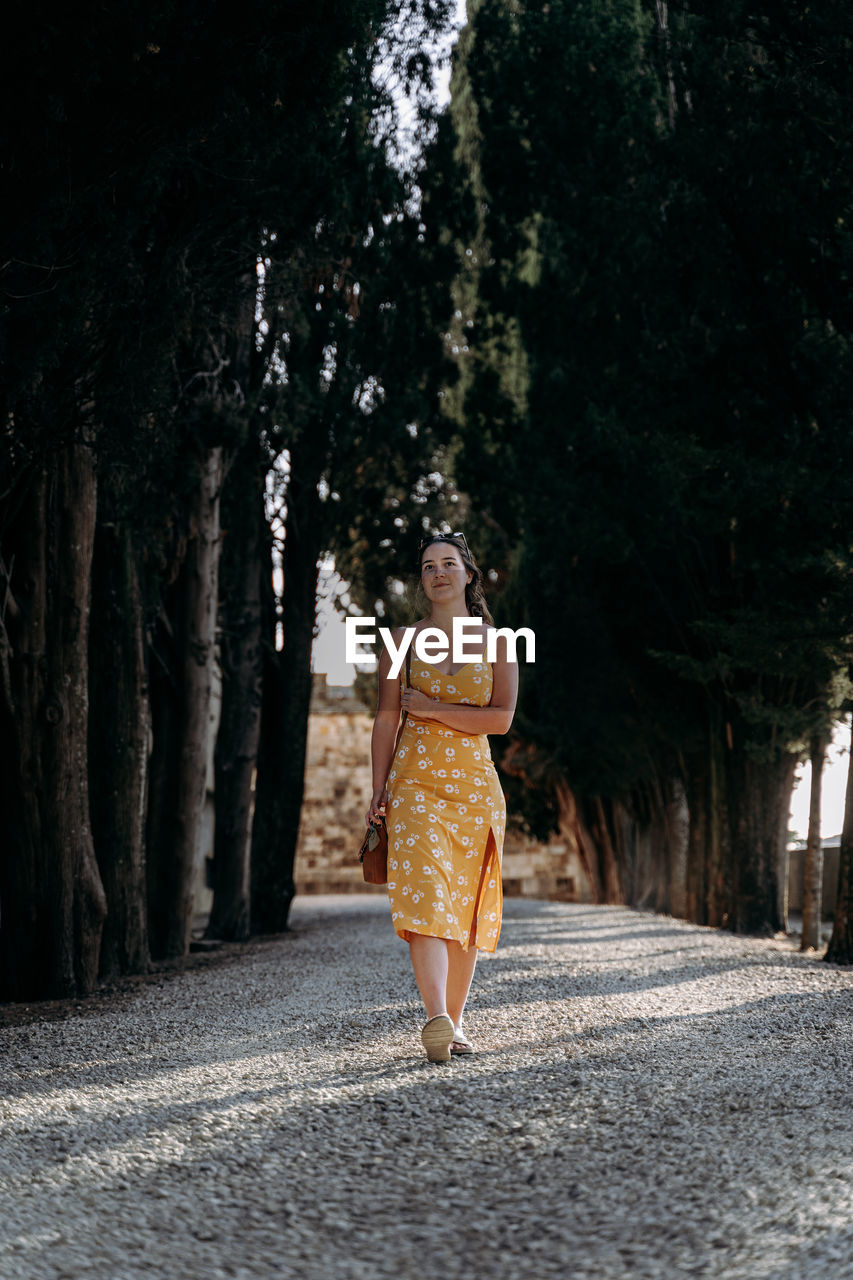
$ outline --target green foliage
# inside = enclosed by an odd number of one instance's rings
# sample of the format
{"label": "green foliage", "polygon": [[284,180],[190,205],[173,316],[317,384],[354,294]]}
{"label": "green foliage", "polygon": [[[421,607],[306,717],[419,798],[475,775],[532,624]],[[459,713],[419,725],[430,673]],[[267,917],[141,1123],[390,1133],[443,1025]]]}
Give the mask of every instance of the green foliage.
{"label": "green foliage", "polygon": [[[7,210],[2,345],[6,442],[2,489],[8,494],[27,485],[31,466],[68,436],[84,431],[99,449],[106,519],[130,518],[158,573],[169,574],[200,449],[218,442],[233,451],[251,429],[262,431],[270,459],[310,438],[315,482],[328,494],[328,547],[367,546],[394,531],[394,504],[406,509],[417,475],[437,469],[427,423],[438,314],[448,310],[417,209],[417,154],[391,162],[404,93],[421,131],[432,129],[431,71],[421,52],[449,23],[448,2],[327,0],[315,5],[256,0],[251,4],[127,5],[109,13],[94,5],[73,5],[44,23],[20,14],[7,42],[7,160],[18,194]],[[255,327],[258,256],[263,263],[263,326]]]}
{"label": "green foliage", "polygon": [[[7,165],[17,195],[6,211],[3,347],[6,424],[14,447],[12,475],[69,431],[98,431],[102,450],[137,473],[154,466],[156,488],[167,482],[175,422],[188,383],[199,371],[210,372],[205,342],[231,330],[247,296],[255,293],[254,266],[264,226],[275,225],[291,253],[310,241],[316,223],[339,194],[336,177],[345,161],[338,113],[350,82],[345,50],[371,41],[371,24],[381,24],[386,6],[378,0],[308,5],[261,0],[251,4],[123,5],[111,11],[89,4],[73,5],[41,19],[20,12],[6,41]],[[65,413],[45,411],[45,391],[54,385],[63,396]]]}
{"label": "green foliage", "polygon": [[811,729],[827,724],[845,693],[836,675],[849,661],[853,623],[850,531],[843,477],[853,461],[848,415],[851,396],[851,59],[841,6],[688,5],[662,30],[657,7],[626,0],[589,7],[563,1],[534,7],[480,0],[455,71],[457,156],[474,158],[468,188],[477,209],[476,229],[458,222],[459,263],[460,291],[474,320],[454,408],[462,439],[455,453],[455,477],[479,509],[502,521],[521,547],[511,576],[526,619],[537,630],[537,664],[521,703],[523,729],[581,792],[624,794],[665,773],[707,741],[709,719],[733,725],[736,745],[764,757],[797,746]]}

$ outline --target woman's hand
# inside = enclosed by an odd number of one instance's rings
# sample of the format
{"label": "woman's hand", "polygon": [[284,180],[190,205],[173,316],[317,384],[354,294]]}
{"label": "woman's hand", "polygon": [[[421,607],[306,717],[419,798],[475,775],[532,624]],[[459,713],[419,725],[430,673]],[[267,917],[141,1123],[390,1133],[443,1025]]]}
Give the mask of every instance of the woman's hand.
{"label": "woman's hand", "polygon": [[418,689],[408,687],[401,692],[401,706],[404,711],[417,718],[425,720],[432,719],[435,712],[441,708],[440,700],[431,698]]}
{"label": "woman's hand", "polygon": [[369,826],[380,817],[385,815],[386,807],[388,800],[388,795],[387,788],[382,787],[374,791],[369,808],[366,815],[366,826]]}

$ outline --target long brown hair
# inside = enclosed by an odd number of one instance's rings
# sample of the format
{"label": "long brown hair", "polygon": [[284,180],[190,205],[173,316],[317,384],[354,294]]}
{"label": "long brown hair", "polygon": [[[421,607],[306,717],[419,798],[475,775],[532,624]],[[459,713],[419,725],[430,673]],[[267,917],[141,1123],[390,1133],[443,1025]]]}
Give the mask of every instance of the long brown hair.
{"label": "long brown hair", "polygon": [[462,542],[456,534],[427,535],[422,539],[418,556],[418,576],[420,581],[423,552],[429,546],[435,543],[446,543],[457,550],[467,571],[472,573],[471,581],[466,584],[465,594],[466,606],[471,615],[482,618],[488,625],[493,625],[493,619],[488,607],[485,596],[483,575],[468,547],[467,541]]}

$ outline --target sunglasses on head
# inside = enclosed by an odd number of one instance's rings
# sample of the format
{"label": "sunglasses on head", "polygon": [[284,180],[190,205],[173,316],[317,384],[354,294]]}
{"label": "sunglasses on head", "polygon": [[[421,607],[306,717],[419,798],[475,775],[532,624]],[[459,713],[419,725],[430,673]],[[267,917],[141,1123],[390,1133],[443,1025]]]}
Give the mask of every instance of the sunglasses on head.
{"label": "sunglasses on head", "polygon": [[462,548],[466,556],[470,559],[470,553],[466,538],[463,532],[459,531],[449,534],[435,534],[425,536],[421,539],[418,550],[418,556],[419,562],[425,548],[430,545],[437,542],[443,542],[453,544]]}

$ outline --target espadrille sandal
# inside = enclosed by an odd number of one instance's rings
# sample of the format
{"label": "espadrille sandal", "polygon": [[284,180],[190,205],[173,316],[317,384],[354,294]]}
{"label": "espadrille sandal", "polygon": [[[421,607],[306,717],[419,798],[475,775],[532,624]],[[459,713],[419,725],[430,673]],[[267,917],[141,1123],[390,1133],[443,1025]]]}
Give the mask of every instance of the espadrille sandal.
{"label": "espadrille sandal", "polygon": [[451,1055],[469,1055],[474,1053],[474,1049],[471,1043],[459,1028],[454,1028],[453,1038],[450,1048]]}
{"label": "espadrille sandal", "polygon": [[428,1060],[432,1062],[449,1061],[451,1056],[450,1045],[454,1038],[455,1030],[453,1022],[446,1013],[432,1018],[422,1028],[421,1036]]}

